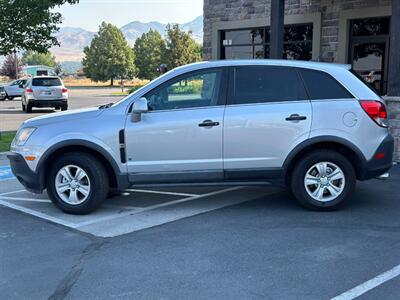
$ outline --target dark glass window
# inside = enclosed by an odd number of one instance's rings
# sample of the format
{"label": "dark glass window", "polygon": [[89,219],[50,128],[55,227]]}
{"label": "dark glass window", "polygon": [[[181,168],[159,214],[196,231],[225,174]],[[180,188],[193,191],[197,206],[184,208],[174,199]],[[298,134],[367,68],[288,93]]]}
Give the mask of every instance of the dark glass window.
{"label": "dark glass window", "polygon": [[382,18],[375,18],[357,19],[352,21],[352,30],[351,35],[354,36],[369,36],[384,35],[388,35],[389,33],[390,22],[390,18],[384,17]]}
{"label": "dark glass window", "polygon": [[255,44],[259,44],[264,43],[264,36],[265,30],[262,28],[255,28],[257,29],[243,30],[225,31],[225,43],[228,44],[232,45]]}
{"label": "dark glass window", "polygon": [[[222,48],[221,59],[250,59],[267,58],[269,57],[270,35],[270,28],[254,28],[255,29],[221,31],[221,36],[222,40],[221,45]],[[302,24],[300,25],[286,25],[284,31],[284,52],[283,54],[285,59],[307,60],[311,60],[312,56],[312,48],[313,24]]]}
{"label": "dark glass window", "polygon": [[225,58],[228,59],[251,59],[255,58],[262,59],[265,57],[264,46],[260,45],[256,45],[254,46],[248,45],[250,46],[244,46],[226,47],[225,52]]}
{"label": "dark glass window", "polygon": [[234,88],[232,100],[233,104],[241,104],[258,103],[271,102],[288,101],[303,100],[307,98],[304,88],[299,78],[298,74],[294,68],[267,66],[246,66],[244,67],[236,67],[234,70]]}
{"label": "dark glass window", "polygon": [[308,91],[311,100],[324,99],[339,99],[354,98],[341,84],[330,75],[324,72],[315,70],[305,69],[299,69]]}

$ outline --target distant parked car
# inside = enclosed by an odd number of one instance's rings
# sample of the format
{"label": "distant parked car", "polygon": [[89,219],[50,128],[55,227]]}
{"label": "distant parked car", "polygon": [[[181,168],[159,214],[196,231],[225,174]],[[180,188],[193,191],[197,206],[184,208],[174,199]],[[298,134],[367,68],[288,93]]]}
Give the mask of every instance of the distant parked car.
{"label": "distant parked car", "polygon": [[0,86],[0,101],[1,101],[5,100],[7,96],[5,91],[4,88],[5,87]]}
{"label": "distant parked car", "polygon": [[22,110],[28,113],[32,112],[32,107],[52,107],[64,111],[68,109],[68,89],[64,85],[62,81],[59,77],[55,76],[40,76],[29,79],[24,87],[24,91],[22,95]]}
{"label": "distant parked car", "polygon": [[21,97],[22,94],[24,90],[22,87],[22,86],[26,84],[27,80],[28,79],[19,79],[13,81],[7,85],[3,86],[6,96],[7,97],[3,98],[2,97],[0,93],[0,100],[6,100],[4,99],[12,100],[16,97]]}

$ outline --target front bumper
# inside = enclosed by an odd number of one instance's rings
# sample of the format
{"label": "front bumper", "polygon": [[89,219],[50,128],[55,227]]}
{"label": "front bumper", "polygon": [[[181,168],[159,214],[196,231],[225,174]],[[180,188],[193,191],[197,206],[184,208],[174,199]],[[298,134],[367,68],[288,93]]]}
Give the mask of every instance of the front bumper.
{"label": "front bumper", "polygon": [[10,162],[11,169],[13,173],[21,184],[29,191],[35,193],[41,193],[44,189],[44,181],[42,177],[38,174],[32,171],[27,164],[23,156],[21,154],[10,152],[6,155]]}
{"label": "front bumper", "polygon": [[361,176],[360,180],[365,180],[377,177],[387,172],[393,165],[394,140],[394,139],[389,133],[382,142],[371,159],[365,163]]}
{"label": "front bumper", "polygon": [[29,102],[29,104],[35,107],[56,107],[67,106],[68,104],[68,100],[66,99],[47,100],[36,100],[30,99]]}

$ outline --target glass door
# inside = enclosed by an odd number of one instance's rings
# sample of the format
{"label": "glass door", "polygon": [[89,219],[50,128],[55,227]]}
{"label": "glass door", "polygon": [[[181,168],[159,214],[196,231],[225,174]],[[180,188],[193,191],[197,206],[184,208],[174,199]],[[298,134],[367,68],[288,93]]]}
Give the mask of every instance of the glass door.
{"label": "glass door", "polygon": [[353,70],[357,72],[364,80],[366,82],[376,89],[381,94],[385,94],[387,89],[387,62],[389,42],[389,30],[390,18],[386,17],[382,18],[378,18],[358,19],[351,22],[349,62],[353,66]]}

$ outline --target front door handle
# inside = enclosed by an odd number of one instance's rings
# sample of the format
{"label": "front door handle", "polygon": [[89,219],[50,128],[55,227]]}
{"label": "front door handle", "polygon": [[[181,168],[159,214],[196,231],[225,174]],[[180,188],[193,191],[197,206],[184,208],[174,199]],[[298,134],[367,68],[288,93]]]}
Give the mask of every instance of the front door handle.
{"label": "front door handle", "polygon": [[305,120],[308,118],[305,116],[301,116],[298,114],[293,114],[291,115],[284,120],[289,121],[300,121]]}
{"label": "front door handle", "polygon": [[211,120],[206,120],[201,123],[197,125],[200,127],[208,127],[219,126],[219,122],[215,122]]}

